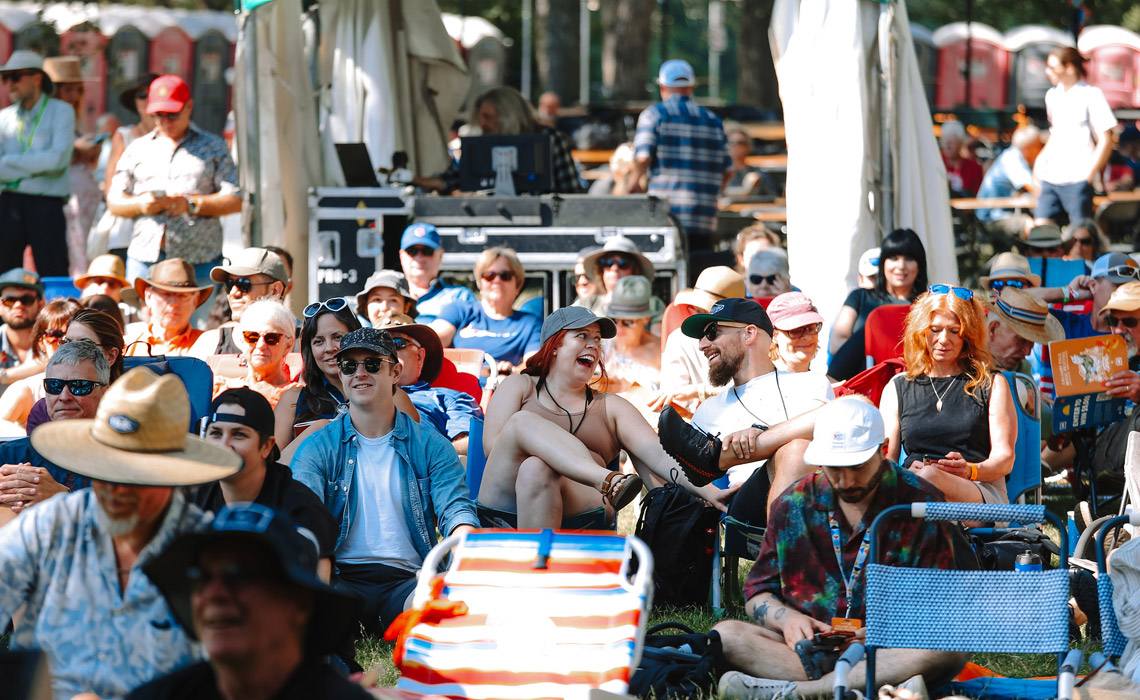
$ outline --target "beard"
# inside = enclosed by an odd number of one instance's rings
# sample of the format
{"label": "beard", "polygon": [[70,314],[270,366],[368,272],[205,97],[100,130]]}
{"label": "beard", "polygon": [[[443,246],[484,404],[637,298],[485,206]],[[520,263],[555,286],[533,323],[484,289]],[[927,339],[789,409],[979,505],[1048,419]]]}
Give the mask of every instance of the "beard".
{"label": "beard", "polygon": [[720,349],[719,357],[710,363],[709,370],[709,382],[714,386],[720,387],[728,384],[740,370],[744,359],[744,348],[738,344],[730,344]]}
{"label": "beard", "polygon": [[860,487],[854,487],[843,489],[836,489],[836,493],[839,499],[848,503],[859,503],[876,490],[884,475],[885,471],[886,460],[884,458],[880,463],[879,469],[876,474],[870,482],[864,486]]}
{"label": "beard", "polygon": [[29,328],[34,325],[36,318],[35,316],[28,316],[21,318],[15,318],[7,322],[7,325],[14,330],[21,330]]}
{"label": "beard", "polygon": [[101,529],[113,538],[123,536],[134,530],[139,525],[140,517],[137,511],[127,518],[119,519],[112,519],[100,505],[95,510],[96,521]]}

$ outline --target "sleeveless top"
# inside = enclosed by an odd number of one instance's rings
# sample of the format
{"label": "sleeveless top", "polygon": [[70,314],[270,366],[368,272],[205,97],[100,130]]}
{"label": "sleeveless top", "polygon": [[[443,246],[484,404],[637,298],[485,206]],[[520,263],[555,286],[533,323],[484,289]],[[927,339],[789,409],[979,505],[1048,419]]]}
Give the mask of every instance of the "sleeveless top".
{"label": "sleeveless top", "polygon": [[[606,407],[607,393],[594,392],[593,397],[585,411],[584,419],[581,411],[570,413],[575,430],[574,434],[585,446],[599,465],[604,467],[609,464],[619,455],[621,448],[616,436],[611,430]],[[557,409],[550,410],[539,402],[537,391],[537,380],[531,380],[530,388],[521,405],[520,410],[530,412],[545,418],[569,433],[567,413]]]}
{"label": "sleeveless top", "polygon": [[[898,398],[902,443],[907,455],[928,454],[944,455],[952,451],[959,452],[968,462],[982,462],[989,456],[991,445],[988,414],[990,394],[988,389],[979,391],[975,398],[965,392],[968,376],[962,373],[953,378],[936,378],[932,379],[923,373],[910,382],[904,377],[895,382]],[[942,411],[937,411],[935,388],[942,399]]]}

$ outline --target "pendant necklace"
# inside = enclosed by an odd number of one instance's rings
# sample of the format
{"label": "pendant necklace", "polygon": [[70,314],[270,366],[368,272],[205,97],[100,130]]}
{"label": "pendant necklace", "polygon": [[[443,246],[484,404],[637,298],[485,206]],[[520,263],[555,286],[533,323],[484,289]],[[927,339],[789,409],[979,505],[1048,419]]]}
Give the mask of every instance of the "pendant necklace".
{"label": "pendant necklace", "polygon": [[943,397],[947,395],[950,389],[957,380],[957,376],[954,376],[940,397],[934,385],[933,377],[929,377],[932,390],[935,394],[937,400],[936,403],[936,411],[941,412],[943,405]]}

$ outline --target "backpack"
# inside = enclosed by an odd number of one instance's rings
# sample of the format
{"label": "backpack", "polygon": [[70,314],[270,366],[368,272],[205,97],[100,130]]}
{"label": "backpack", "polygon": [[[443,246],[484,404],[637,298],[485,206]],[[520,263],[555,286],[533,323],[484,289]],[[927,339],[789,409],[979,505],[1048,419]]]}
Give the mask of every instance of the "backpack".
{"label": "backpack", "polygon": [[834,387],[836,397],[852,394],[860,394],[865,396],[876,405],[880,403],[882,392],[896,374],[906,371],[905,364],[902,358],[893,358],[881,362]]}
{"label": "backpack", "polygon": [[[681,623],[667,622],[652,627],[646,634],[642,657],[630,680],[629,693],[640,698],[653,698],[657,700],[678,700],[696,697],[710,697],[715,694],[718,678],[731,669],[724,655],[719,634],[715,629],[706,634],[696,633]],[[680,630],[682,634],[658,634],[669,628]]]}
{"label": "backpack", "polygon": [[654,607],[674,607],[703,606],[707,604],[710,589],[712,562],[715,551],[720,515],[719,511],[697,499],[675,483],[669,483],[664,486],[652,489],[643,498],[635,535],[647,544],[652,551],[654,562]]}

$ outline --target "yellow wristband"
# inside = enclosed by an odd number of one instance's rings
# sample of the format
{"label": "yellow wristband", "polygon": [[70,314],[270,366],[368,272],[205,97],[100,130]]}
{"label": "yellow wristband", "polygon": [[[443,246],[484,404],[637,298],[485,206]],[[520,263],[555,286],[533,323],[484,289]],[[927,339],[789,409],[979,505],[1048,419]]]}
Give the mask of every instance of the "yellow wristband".
{"label": "yellow wristband", "polygon": [[970,475],[969,479],[972,481],[977,481],[978,473],[978,467],[977,463],[973,463],[967,462],[967,464],[970,468]]}

